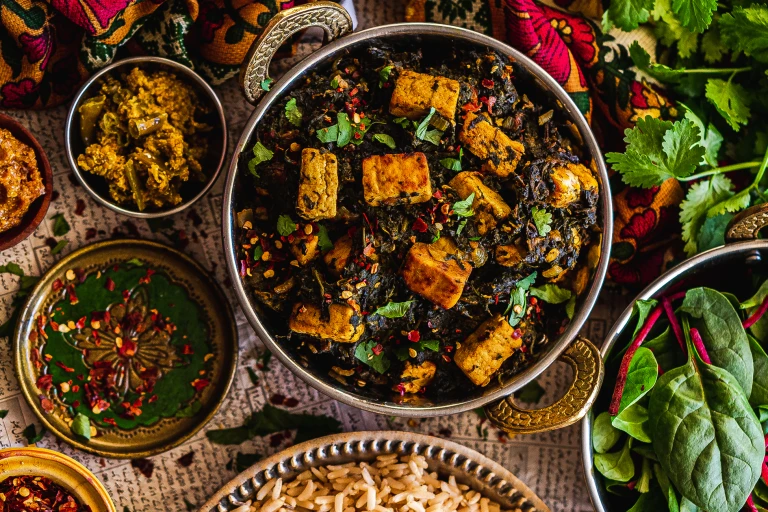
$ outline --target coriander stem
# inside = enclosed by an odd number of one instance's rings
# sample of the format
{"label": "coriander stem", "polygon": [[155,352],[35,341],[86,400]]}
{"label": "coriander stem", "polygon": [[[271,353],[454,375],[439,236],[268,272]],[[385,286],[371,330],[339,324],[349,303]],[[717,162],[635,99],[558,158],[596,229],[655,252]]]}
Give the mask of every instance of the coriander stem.
{"label": "coriander stem", "polygon": [[755,188],[758,186],[768,166],[768,148],[766,151],[757,174],[753,182],[752,187]]}
{"label": "coriander stem", "polygon": [[706,68],[686,69],[683,73],[692,74],[721,74],[732,73],[734,74],[742,72],[751,70],[751,67],[743,67],[741,68]]}
{"label": "coriander stem", "polygon": [[678,181],[684,182],[691,181],[705,177],[717,174],[725,173],[738,170],[746,169],[759,166],[762,162],[753,161],[751,162],[745,162],[714,168],[704,172],[698,173],[682,178],[678,178]]}

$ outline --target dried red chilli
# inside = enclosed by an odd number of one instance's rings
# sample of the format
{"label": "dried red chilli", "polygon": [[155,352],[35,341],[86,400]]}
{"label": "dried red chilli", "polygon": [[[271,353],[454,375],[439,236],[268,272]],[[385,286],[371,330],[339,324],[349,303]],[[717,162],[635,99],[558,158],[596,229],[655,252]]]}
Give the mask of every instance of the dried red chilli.
{"label": "dried red chilli", "polygon": [[756,323],[768,310],[768,296],[766,296],[757,310],[749,317],[743,321],[742,325],[744,329],[747,329]]}
{"label": "dried red chilli", "polygon": [[632,358],[651,330],[660,316],[663,308],[660,304],[652,310],[640,331],[630,345],[623,357],[610,405],[609,409],[609,413],[613,416],[617,415],[627,378],[629,368]]}
{"label": "dried red chilli", "polygon": [[696,328],[691,328],[690,333],[691,339],[698,353],[700,358],[707,364],[711,364],[711,360],[707,352],[705,347],[701,336],[699,332]]}
{"label": "dried red chilli", "polygon": [[27,475],[7,477],[0,484],[0,493],[4,498],[1,505],[4,512],[25,512],[31,510],[48,510],[60,512],[91,512],[91,508],[87,505],[80,504],[72,494],[63,487],[43,476]]}

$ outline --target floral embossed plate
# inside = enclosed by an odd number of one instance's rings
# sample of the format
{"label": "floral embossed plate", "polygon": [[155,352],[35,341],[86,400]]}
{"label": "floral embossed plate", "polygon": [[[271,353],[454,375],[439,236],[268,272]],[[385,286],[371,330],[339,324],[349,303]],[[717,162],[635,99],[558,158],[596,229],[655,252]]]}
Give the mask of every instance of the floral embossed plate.
{"label": "floral embossed plate", "polygon": [[14,337],[16,370],[24,395],[43,424],[56,435],[76,447],[101,456],[129,458],[149,456],[181,444],[212,418],[225,396],[234,377],[237,360],[237,329],[229,302],[207,272],[188,256],[153,241],[117,240],[92,244],[68,255],[46,273],[30,295],[21,314]]}

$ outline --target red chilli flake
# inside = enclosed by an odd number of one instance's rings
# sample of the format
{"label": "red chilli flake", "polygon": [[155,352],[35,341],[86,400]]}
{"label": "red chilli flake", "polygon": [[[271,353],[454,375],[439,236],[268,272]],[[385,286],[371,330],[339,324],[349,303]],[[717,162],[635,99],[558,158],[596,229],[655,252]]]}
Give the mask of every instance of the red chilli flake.
{"label": "red chilli flake", "polygon": [[210,381],[206,379],[195,379],[191,384],[195,389],[198,393],[199,392],[209,385]]}
{"label": "red chilli flake", "polygon": [[59,361],[57,361],[54,363],[64,371],[68,373],[74,373],[75,369],[67,366],[63,363]]}
{"label": "red chilli flake", "polygon": [[58,291],[64,287],[64,282],[63,284],[62,280],[57,278],[52,284],[52,289],[54,292]]}
{"label": "red chilli flake", "polygon": [[417,218],[414,222],[412,228],[413,230],[418,232],[423,233],[427,232],[428,228],[428,226],[426,222],[421,218]]}
{"label": "red chilli flake", "polygon": [[412,342],[416,342],[420,341],[420,334],[417,330],[413,330],[407,333],[407,339]]}
{"label": "red chilli flake", "polygon": [[630,363],[637,350],[646,338],[660,316],[663,308],[660,304],[652,310],[643,326],[633,341],[623,357],[609,409],[610,416],[617,416],[626,380]]}
{"label": "red chilli flake", "polygon": [[53,376],[49,374],[39,376],[36,382],[36,385],[40,391],[46,392],[51,389]]}
{"label": "red chilli flake", "polygon": [[700,334],[696,328],[691,328],[690,333],[692,341],[698,353],[700,358],[707,364],[711,364],[711,360],[709,357]]}
{"label": "red chilli flake", "polygon": [[186,343],[183,347],[182,353],[185,355],[190,355],[194,354],[193,349],[192,351],[191,345],[187,344]]}
{"label": "red chilli flake", "polygon": [[383,352],[383,347],[380,343],[378,344],[372,348],[372,352],[376,355],[378,356],[379,355]]}
{"label": "red chilli flake", "polygon": [[76,305],[79,301],[75,291],[74,285],[72,284],[71,284],[67,286],[67,292],[69,296],[69,299],[70,305]]}
{"label": "red chilli flake", "polygon": [[131,294],[130,290],[123,290],[122,293],[122,297],[124,302],[128,302],[130,299]]}
{"label": "red chilli flake", "polygon": [[111,278],[107,277],[105,281],[105,288],[110,292],[115,290],[115,284],[113,280]]}
{"label": "red chilli flake", "polygon": [[743,322],[743,328],[746,329],[750,327],[756,323],[768,310],[768,296],[766,296],[762,302],[759,308],[749,317]]}
{"label": "red chilli flake", "polygon": [[486,88],[490,89],[494,87],[494,82],[492,79],[488,79],[486,78],[481,81],[482,86]]}
{"label": "red chilli flake", "polygon": [[151,269],[147,269],[146,272],[145,276],[139,279],[139,283],[143,284],[147,284],[151,282],[151,276],[156,273],[156,271]]}

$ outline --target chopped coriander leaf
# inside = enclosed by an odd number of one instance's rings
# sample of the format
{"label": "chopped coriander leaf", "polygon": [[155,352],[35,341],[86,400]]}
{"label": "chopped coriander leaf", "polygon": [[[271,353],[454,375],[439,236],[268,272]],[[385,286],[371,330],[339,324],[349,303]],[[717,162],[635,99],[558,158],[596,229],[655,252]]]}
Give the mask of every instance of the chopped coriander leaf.
{"label": "chopped coriander leaf", "polygon": [[384,83],[386,83],[389,79],[393,66],[389,65],[382,68],[379,72],[379,88],[382,88]]}
{"label": "chopped coriander leaf", "polygon": [[418,139],[425,140],[430,121],[436,112],[436,109],[433,107],[431,107],[429,112],[421,122],[417,125],[415,134]]}
{"label": "chopped coriander leaf", "polygon": [[654,6],[654,0],[613,0],[610,5],[607,17],[613,24],[625,31],[631,31],[637,28],[639,25],[648,21],[649,15]]}
{"label": "chopped coriander leaf", "polygon": [[537,272],[534,272],[525,278],[518,281],[510,293],[510,301],[504,313],[510,325],[514,327],[519,323],[525,315],[527,307],[527,292],[534,282],[537,276]]}
{"label": "chopped coriander leaf", "polygon": [[731,13],[723,13],[718,22],[719,32],[723,42],[732,50],[742,52],[760,62],[768,62],[768,6],[756,3],[746,8],[736,4]]}
{"label": "chopped coriander leaf", "polygon": [[460,148],[458,158],[445,158],[440,160],[440,164],[447,169],[452,170],[457,172],[462,170],[462,166],[461,162],[463,155],[463,148]]}
{"label": "chopped coriander leaf", "polygon": [[404,316],[408,311],[410,307],[414,302],[412,299],[408,301],[400,302],[390,302],[376,309],[373,314],[377,314],[389,318],[399,318]]}
{"label": "chopped coriander leaf", "polygon": [[252,384],[255,386],[259,386],[259,378],[255,371],[249,366],[247,366],[246,369]]}
{"label": "chopped coriander leaf", "polygon": [[399,125],[403,128],[407,129],[411,127],[411,121],[404,117],[397,117],[392,120],[394,123]]}
{"label": "chopped coriander leaf", "polygon": [[274,153],[263,145],[261,142],[257,142],[253,149],[254,158],[250,159],[248,163],[248,168],[250,173],[258,178],[258,174],[255,167],[264,162],[269,161],[273,158]]}
{"label": "chopped coriander leaf", "polygon": [[286,215],[279,215],[277,223],[277,229],[278,233],[282,236],[287,236],[295,232],[297,229],[296,223],[292,220],[290,216]]}
{"label": "chopped coriander leaf", "polygon": [[643,119],[639,119],[634,128],[625,130],[626,149],[624,153],[606,153],[606,159],[622,176],[622,180],[629,185],[647,188],[659,185],[670,178],[681,178],[689,176],[695,170],[705,153],[705,148],[700,145],[701,135],[698,127],[688,119],[679,120],[674,123],[647,116]]}
{"label": "chopped coriander leaf", "polygon": [[688,256],[693,256],[698,250],[698,240],[701,229],[707,217],[707,212],[714,206],[732,196],[732,181],[724,175],[714,175],[712,178],[695,183],[690,187],[685,198],[680,204],[680,221],[682,225],[682,238],[686,244],[684,248]]}
{"label": "chopped coriander leaf", "polygon": [[727,81],[719,79],[711,78],[707,80],[705,91],[706,98],[714,105],[716,109],[725,119],[731,128],[738,131],[741,125],[746,125],[751,115],[750,107],[752,98],[745,88],[738,84],[733,83],[731,79]]}
{"label": "chopped coriander leaf", "polygon": [[473,192],[464,200],[455,202],[452,207],[453,213],[460,217],[470,217],[474,215],[474,210],[473,212],[472,206],[475,197],[475,193]]}
{"label": "chopped coriander leaf", "polygon": [[338,75],[335,75],[331,81],[331,88],[336,89],[339,87],[339,79]]}
{"label": "chopped coriander leaf", "polygon": [[268,92],[269,91],[274,80],[270,78],[267,78],[261,82],[260,85],[262,89],[263,90]]}
{"label": "chopped coriander leaf", "polygon": [[338,133],[337,144],[339,147],[343,147],[350,142],[352,135],[352,131],[351,126],[348,115],[345,113],[338,113],[337,115]]}
{"label": "chopped coriander leaf", "polygon": [[285,109],[285,113],[286,117],[291,124],[297,127],[301,127],[302,114],[297,105],[297,102],[295,98],[291,98],[286,104]]}
{"label": "chopped coriander leaf", "polygon": [[651,58],[647,51],[635,40],[629,48],[630,55],[635,65],[641,70],[646,72],[661,81],[667,82],[676,81],[686,73],[686,69],[682,67],[671,68],[665,65],[651,62]]}
{"label": "chopped coriander leaf", "polygon": [[400,361],[404,361],[410,358],[409,349],[413,348],[417,353],[427,350],[435,352],[439,352],[440,348],[440,342],[437,340],[423,340],[416,342],[402,341],[395,349],[395,354]]}
{"label": "chopped coriander leaf", "polygon": [[325,143],[336,142],[338,138],[338,124],[331,125],[332,126],[318,130],[316,133],[317,137],[321,142]]}
{"label": "chopped coriander leaf", "polygon": [[391,149],[396,149],[396,144],[394,140],[390,135],[381,133],[373,134],[373,139],[385,145]]}
{"label": "chopped coriander leaf", "polygon": [[320,225],[318,235],[318,244],[321,252],[326,252],[332,249],[334,246],[328,234],[327,228],[323,225]]}
{"label": "chopped coriander leaf", "polygon": [[695,33],[702,33],[707,29],[712,21],[713,12],[717,10],[718,4],[717,0],[672,0],[672,8],[681,24]]}
{"label": "chopped coriander leaf", "polygon": [[50,218],[54,220],[53,232],[54,236],[60,237],[66,235],[70,230],[70,226],[65,218],[63,214],[59,213],[54,215]]}
{"label": "chopped coriander leaf", "polygon": [[373,351],[379,344],[373,340],[360,342],[355,349],[355,357],[362,362],[380,374],[384,374],[389,368],[391,363],[387,357],[381,351],[378,355]]}
{"label": "chopped coriander leaf", "polygon": [[548,212],[544,209],[540,209],[537,207],[533,207],[531,212],[532,214],[532,219],[536,228],[538,232],[539,236],[546,236],[551,230],[552,214]]}

